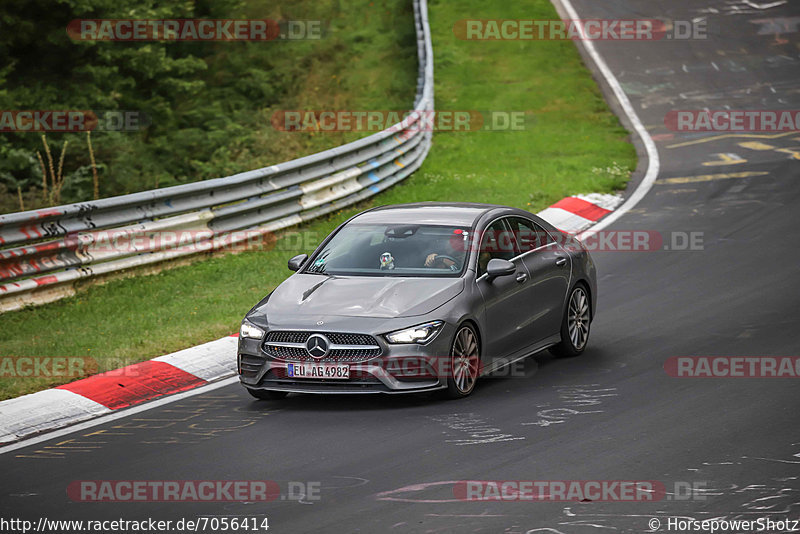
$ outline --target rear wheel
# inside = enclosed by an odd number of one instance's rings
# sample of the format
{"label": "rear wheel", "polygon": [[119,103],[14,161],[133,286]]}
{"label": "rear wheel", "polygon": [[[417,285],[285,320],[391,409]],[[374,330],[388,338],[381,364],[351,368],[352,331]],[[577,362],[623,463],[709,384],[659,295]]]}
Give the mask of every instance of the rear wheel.
{"label": "rear wheel", "polygon": [[450,353],[450,371],[447,381],[447,397],[454,399],[468,396],[473,390],[478,377],[480,358],[480,349],[477,336],[473,328],[468,325],[463,325],[458,330],[454,338]]}
{"label": "rear wheel", "polygon": [[565,357],[580,355],[584,350],[587,344],[590,330],[591,314],[590,303],[588,293],[585,287],[581,285],[577,285],[572,289],[561,325],[561,342],[550,349],[554,355]]}
{"label": "rear wheel", "polygon": [[246,388],[249,394],[255,398],[261,400],[279,400],[285,398],[288,394],[288,392],[282,391],[258,390]]}

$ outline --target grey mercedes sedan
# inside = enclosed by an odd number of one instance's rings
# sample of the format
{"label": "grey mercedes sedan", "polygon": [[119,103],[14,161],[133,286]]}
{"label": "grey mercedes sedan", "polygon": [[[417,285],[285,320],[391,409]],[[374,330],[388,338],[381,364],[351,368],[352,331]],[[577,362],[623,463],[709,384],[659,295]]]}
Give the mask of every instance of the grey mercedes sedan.
{"label": "grey mercedes sedan", "polygon": [[471,394],[478,378],[547,348],[558,355],[573,356],[585,351],[596,304],[596,272],[591,256],[579,243],[535,215],[516,208],[472,203],[418,203],[374,208],[350,218],[329,235],[310,256],[303,254],[289,259],[289,269],[297,271],[251,309],[242,322],[238,346],[238,369],[242,385],[257,399],[277,399],[291,392],[314,393],[406,393],[439,390],[453,399]]}

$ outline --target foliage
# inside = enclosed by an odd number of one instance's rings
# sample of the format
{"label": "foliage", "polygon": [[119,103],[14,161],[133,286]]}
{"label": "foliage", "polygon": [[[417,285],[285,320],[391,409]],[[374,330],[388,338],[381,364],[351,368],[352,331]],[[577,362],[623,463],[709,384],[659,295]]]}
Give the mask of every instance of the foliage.
{"label": "foliage", "polygon": [[[336,145],[354,136],[341,134],[315,136],[274,131],[268,121],[272,110],[290,107],[347,104],[338,94],[361,94],[384,105],[388,97],[409,106],[413,96],[415,41],[409,2],[355,0],[344,4],[336,0],[297,0],[279,3],[263,0],[3,0],[0,11],[0,110],[79,110],[139,112],[149,119],[149,125],[137,131],[97,131],[91,136],[100,173],[100,197],[106,197],[222,176],[284,161]],[[323,39],[310,40],[255,42],[196,42],[180,41],[136,42],[71,40],[65,29],[71,20],[85,19],[286,19],[323,21]],[[26,205],[43,205],[41,170],[35,152],[43,150],[39,133],[0,133],[0,183],[13,192],[19,184],[26,195]],[[85,172],[90,160],[84,133],[48,133],[53,148],[69,141],[64,166],[64,185],[61,202],[91,200],[93,192],[85,187]],[[0,197],[0,213],[18,210],[15,194]],[[364,59],[361,54],[371,46],[379,50]],[[354,62],[360,59],[373,63],[352,69]],[[341,75],[353,69],[354,77]]]}

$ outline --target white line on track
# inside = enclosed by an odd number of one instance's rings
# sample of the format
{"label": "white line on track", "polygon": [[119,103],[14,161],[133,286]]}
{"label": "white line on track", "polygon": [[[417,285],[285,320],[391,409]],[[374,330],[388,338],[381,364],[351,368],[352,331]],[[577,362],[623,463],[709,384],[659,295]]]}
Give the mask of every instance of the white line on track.
{"label": "white line on track", "polygon": [[[594,42],[590,40],[583,40],[582,44],[613,92],[619,104],[631,123],[636,133],[641,139],[645,147],[648,158],[648,166],[645,176],[627,200],[617,209],[586,232],[592,232],[600,230],[610,225],[639,203],[652,187],[660,171],[660,161],[656,145],[636,113],[630,101],[616,78],[595,47]],[[579,16],[569,0],[552,0],[562,5],[571,20],[578,20]]]}

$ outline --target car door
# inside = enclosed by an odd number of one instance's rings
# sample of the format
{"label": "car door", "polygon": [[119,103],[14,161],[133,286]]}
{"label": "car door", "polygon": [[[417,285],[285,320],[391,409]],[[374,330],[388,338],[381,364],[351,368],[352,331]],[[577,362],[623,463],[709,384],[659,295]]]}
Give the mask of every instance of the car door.
{"label": "car door", "polygon": [[526,288],[529,301],[527,305],[531,310],[533,322],[531,341],[535,343],[559,332],[563,315],[566,295],[571,273],[571,257],[544,228],[529,219],[521,217],[510,217],[508,221],[514,233],[522,260],[530,276],[530,281]]}
{"label": "car door", "polygon": [[[486,330],[484,334],[485,350],[485,365],[500,358],[507,357],[529,345],[532,325],[530,319],[530,304],[526,294],[526,287],[529,281],[529,275],[521,259],[517,258],[513,236],[504,218],[494,220],[484,233],[481,239],[477,265],[477,278],[476,283],[484,301]],[[495,258],[505,259],[513,262],[517,268],[514,274],[489,280],[484,271],[489,260]]]}

